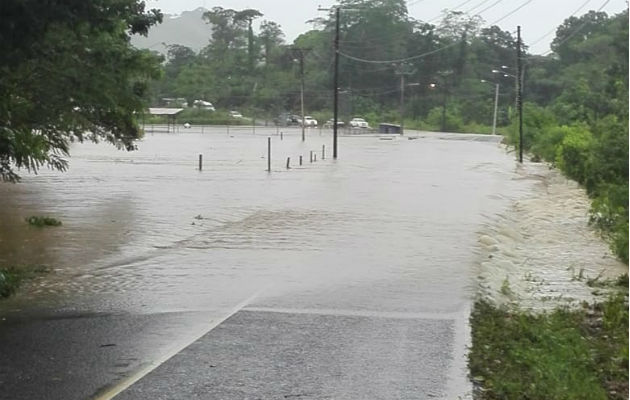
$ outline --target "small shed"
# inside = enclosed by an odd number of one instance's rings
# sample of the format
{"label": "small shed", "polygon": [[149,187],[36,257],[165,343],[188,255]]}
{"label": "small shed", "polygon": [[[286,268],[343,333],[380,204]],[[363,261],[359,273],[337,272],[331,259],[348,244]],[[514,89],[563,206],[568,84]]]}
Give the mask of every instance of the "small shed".
{"label": "small shed", "polygon": [[387,123],[382,123],[380,124],[379,125],[379,133],[392,134],[401,134],[401,129],[400,125],[393,124]]}
{"label": "small shed", "polygon": [[167,117],[167,132],[171,132],[171,125],[175,133],[177,115],[184,109],[182,108],[149,108],[148,110],[150,115],[159,115]]}

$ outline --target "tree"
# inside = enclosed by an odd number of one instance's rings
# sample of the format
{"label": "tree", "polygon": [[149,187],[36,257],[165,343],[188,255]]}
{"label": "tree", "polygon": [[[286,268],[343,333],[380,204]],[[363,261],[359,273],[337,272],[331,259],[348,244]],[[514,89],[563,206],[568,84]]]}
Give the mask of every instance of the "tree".
{"label": "tree", "polygon": [[234,17],[234,22],[238,24],[239,23],[247,23],[247,32],[248,54],[248,64],[250,71],[255,67],[256,57],[256,52],[254,46],[254,36],[252,24],[254,19],[264,15],[257,10],[251,9],[248,9],[237,12]]}
{"label": "tree", "polygon": [[129,35],[135,33],[146,34],[150,26],[161,21],[161,14],[156,10],[145,11],[144,2],[133,0],[94,0],[87,2],[79,0],[44,2],[33,0],[3,0],[0,6],[0,14],[8,17],[0,26],[0,48],[4,57],[0,59],[0,168],[2,180],[16,181],[20,178],[13,168],[22,168],[34,172],[44,165],[61,170],[66,169],[70,143],[76,140],[108,141],[120,148],[134,149],[134,140],[141,135],[136,119],[136,113],[142,112],[148,81],[160,75],[159,59],[151,53],[134,49],[129,43]]}
{"label": "tree", "polygon": [[260,27],[261,31],[259,37],[262,44],[264,57],[266,63],[269,63],[272,55],[273,50],[277,48],[284,43],[284,35],[280,27],[277,23],[270,21],[263,21]]}

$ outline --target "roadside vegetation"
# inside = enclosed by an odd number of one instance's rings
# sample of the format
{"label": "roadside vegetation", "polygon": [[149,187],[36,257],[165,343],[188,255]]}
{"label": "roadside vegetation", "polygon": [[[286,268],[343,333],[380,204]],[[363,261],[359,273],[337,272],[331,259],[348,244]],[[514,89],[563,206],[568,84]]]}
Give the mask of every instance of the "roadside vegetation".
{"label": "roadside vegetation", "polygon": [[472,336],[472,346],[469,356],[470,373],[475,387],[475,398],[483,400],[508,399],[586,400],[607,399],[628,399],[628,309],[627,291],[597,305],[585,305],[579,310],[559,309],[549,313],[537,314],[495,306],[485,301],[476,302],[471,318]]}
{"label": "roadside vegetation", "polygon": [[7,298],[14,294],[21,285],[26,281],[34,278],[50,270],[45,266],[11,266],[9,267],[0,267],[0,299]]}

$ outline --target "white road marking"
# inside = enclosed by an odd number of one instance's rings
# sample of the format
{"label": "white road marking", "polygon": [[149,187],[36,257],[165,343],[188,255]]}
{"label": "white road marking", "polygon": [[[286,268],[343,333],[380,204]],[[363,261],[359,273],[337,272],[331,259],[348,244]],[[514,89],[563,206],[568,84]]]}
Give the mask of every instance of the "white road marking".
{"label": "white road marking", "polygon": [[447,320],[462,318],[462,311],[443,313],[430,313],[398,312],[359,310],[337,309],[303,309],[281,308],[253,307],[246,307],[242,311],[296,314],[313,314],[337,316],[353,316],[377,318],[406,319],[416,319]]}
{"label": "white road marking", "polygon": [[103,393],[96,396],[93,400],[110,400],[128,388],[161,365],[212,330],[253,301],[257,297],[268,288],[264,288],[237,305],[225,315],[218,319],[214,320],[208,325],[204,327],[197,332],[175,343],[160,357],[134,373]]}

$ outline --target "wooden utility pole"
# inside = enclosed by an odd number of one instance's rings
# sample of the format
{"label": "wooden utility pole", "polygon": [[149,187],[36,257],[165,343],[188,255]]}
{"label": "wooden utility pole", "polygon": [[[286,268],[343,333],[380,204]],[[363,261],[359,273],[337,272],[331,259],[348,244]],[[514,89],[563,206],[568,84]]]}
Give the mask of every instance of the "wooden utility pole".
{"label": "wooden utility pole", "polygon": [[301,114],[302,136],[302,141],[305,141],[305,119],[304,96],[304,90],[305,86],[304,75],[304,61],[306,54],[312,49],[306,48],[299,48],[295,47],[291,49],[295,58],[299,63],[300,72],[301,88],[300,95],[301,93]]}
{"label": "wooden utility pole", "polygon": [[337,159],[338,153],[337,137],[338,133],[338,81],[339,59],[339,45],[340,23],[340,7],[335,7],[336,20],[336,24],[334,46],[334,92],[334,107],[333,130],[333,159]]}
{"label": "wooden utility pole", "polygon": [[404,135],[404,127],[405,105],[404,97],[405,85],[405,75],[411,75],[416,71],[412,71],[409,64],[401,63],[394,65],[396,69],[395,74],[400,76],[400,111],[399,109],[400,117],[400,135]]}
{"label": "wooden utility pole", "polygon": [[517,28],[517,72],[516,76],[517,84],[517,103],[519,123],[519,162],[522,163],[523,161],[523,110],[522,87],[522,77],[521,75],[522,67],[521,46],[522,48],[521,37],[521,28],[519,25]]}

